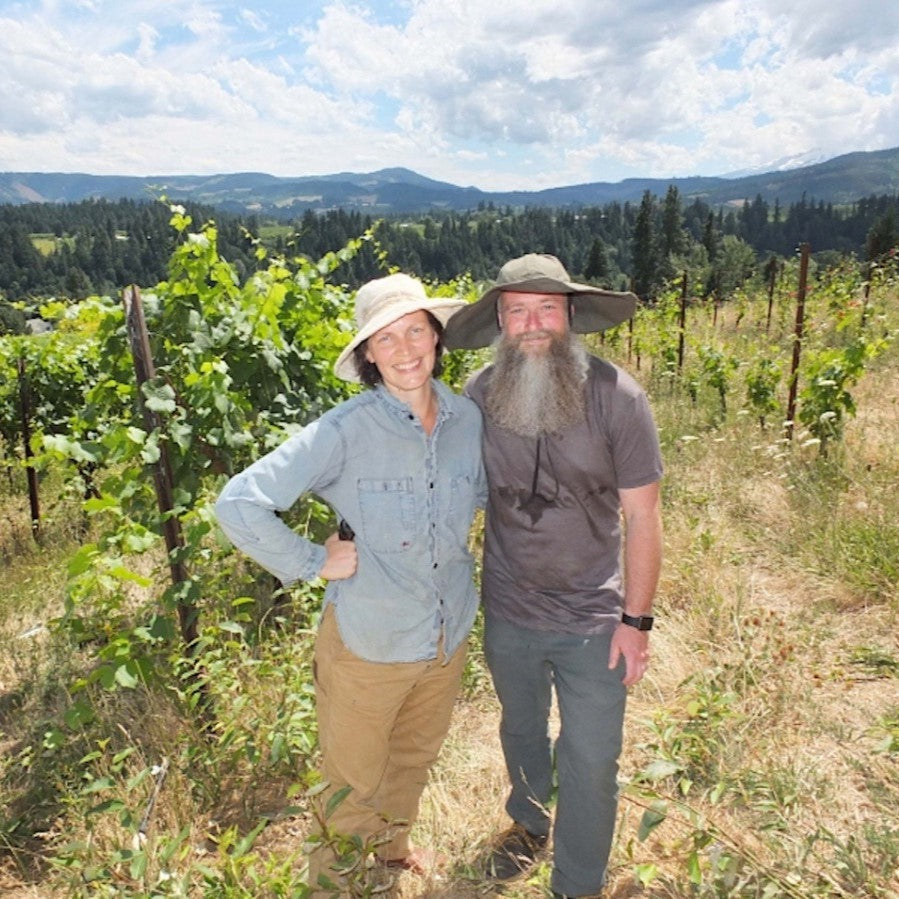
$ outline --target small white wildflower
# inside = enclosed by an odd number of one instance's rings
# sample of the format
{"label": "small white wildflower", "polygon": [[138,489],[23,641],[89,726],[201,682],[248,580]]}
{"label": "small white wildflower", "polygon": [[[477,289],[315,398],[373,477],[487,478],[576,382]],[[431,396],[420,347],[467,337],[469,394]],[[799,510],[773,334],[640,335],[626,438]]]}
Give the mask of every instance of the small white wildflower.
{"label": "small white wildflower", "polygon": [[46,629],[43,624],[37,624],[25,630],[18,635],[18,639],[27,639],[38,635],[44,632]]}

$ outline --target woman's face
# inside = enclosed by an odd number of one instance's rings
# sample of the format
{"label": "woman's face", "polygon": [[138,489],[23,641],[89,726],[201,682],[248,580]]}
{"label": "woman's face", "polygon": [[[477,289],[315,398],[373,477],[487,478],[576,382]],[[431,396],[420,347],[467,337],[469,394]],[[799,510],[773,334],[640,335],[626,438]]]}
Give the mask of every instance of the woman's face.
{"label": "woman's face", "polygon": [[365,358],[376,366],[387,389],[400,399],[407,399],[409,394],[416,391],[429,382],[436,362],[436,347],[439,339],[425,311],[419,310],[404,316],[376,332],[367,341]]}

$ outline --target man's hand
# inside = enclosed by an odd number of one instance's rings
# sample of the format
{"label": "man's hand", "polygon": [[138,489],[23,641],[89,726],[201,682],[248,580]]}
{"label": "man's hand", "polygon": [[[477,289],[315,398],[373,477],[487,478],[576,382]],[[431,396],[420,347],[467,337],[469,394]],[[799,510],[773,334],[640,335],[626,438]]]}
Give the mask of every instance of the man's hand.
{"label": "man's hand", "polygon": [[623,684],[628,687],[640,682],[648,666],[650,655],[648,646],[649,640],[649,633],[621,623],[617,627],[612,638],[610,651],[609,668],[614,669],[618,664],[621,657],[625,659],[626,668]]}
{"label": "man's hand", "polygon": [[340,539],[337,532],[328,537],[324,544],[327,554],[325,562],[319,573],[320,577],[329,580],[337,580],[346,579],[353,576],[357,569],[357,553],[355,542]]}

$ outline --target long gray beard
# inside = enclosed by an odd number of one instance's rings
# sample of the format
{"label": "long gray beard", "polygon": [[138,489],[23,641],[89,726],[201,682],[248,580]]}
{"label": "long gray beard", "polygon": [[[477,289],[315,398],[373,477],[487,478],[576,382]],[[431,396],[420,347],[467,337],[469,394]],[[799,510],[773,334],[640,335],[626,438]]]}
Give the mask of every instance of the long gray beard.
{"label": "long gray beard", "polygon": [[579,337],[571,333],[555,337],[545,355],[533,356],[521,351],[516,340],[501,335],[494,344],[496,353],[494,368],[485,398],[486,414],[493,423],[522,436],[529,437],[562,432],[585,417],[584,384],[588,368],[588,353]]}

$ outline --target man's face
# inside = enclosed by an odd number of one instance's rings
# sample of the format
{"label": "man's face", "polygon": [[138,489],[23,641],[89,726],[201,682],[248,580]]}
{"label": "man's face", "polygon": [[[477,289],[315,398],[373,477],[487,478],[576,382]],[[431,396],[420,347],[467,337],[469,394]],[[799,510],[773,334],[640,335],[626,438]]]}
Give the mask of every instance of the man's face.
{"label": "man's face", "polygon": [[546,352],[555,336],[562,336],[568,333],[568,295],[557,294],[514,292],[503,291],[500,296],[499,305],[499,316],[500,326],[505,336],[512,339],[524,353],[542,354]]}

